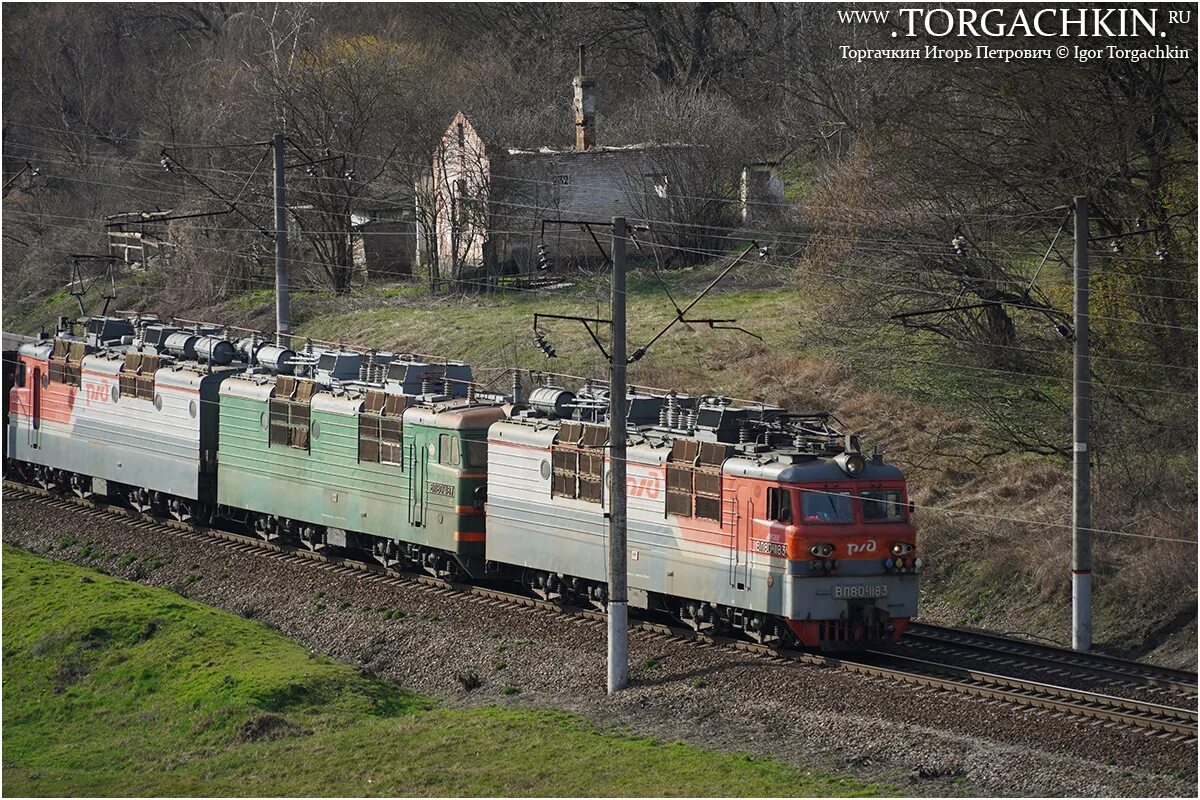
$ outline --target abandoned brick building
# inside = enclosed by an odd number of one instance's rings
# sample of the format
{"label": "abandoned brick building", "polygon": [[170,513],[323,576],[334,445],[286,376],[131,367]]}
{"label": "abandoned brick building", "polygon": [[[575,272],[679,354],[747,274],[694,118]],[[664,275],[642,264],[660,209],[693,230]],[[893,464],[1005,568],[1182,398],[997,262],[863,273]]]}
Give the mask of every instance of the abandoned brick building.
{"label": "abandoned brick building", "polygon": [[[575,148],[517,148],[489,138],[464,112],[457,113],[447,128],[433,157],[431,202],[437,262],[442,275],[533,273],[537,268],[539,245],[545,243],[557,260],[589,260],[600,255],[594,240],[578,226],[553,222],[564,219],[610,220],[614,216],[625,216],[632,221],[680,218],[679,198],[689,197],[689,171],[696,162],[697,146],[685,143],[647,143],[618,146],[597,145],[595,80],[586,76],[581,52],[580,74],[574,79]],[[745,224],[781,211],[784,189],[770,162],[760,162],[729,175],[729,185],[738,187],[737,196],[730,198],[730,218]],[[607,230],[597,230],[604,242]]]}

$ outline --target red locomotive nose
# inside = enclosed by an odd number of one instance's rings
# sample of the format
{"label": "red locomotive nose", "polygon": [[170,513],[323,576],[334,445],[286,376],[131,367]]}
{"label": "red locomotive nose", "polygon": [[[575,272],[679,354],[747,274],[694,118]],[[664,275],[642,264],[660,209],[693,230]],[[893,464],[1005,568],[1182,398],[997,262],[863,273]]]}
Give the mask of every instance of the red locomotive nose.
{"label": "red locomotive nose", "polygon": [[810,621],[792,620],[787,624],[800,643],[807,647],[836,650],[862,648],[898,640],[910,622],[907,618],[888,618],[875,614],[869,614],[859,618],[847,618],[832,620]]}

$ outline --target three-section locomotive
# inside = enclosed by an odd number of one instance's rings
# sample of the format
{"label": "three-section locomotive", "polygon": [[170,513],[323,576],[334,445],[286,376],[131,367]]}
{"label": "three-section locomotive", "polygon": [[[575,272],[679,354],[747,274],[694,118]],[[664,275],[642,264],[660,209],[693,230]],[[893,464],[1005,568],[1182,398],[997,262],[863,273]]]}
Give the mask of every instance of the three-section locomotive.
{"label": "three-section locomotive", "polygon": [[[606,551],[610,497],[606,388],[587,384],[575,392],[553,385],[505,394],[478,390],[468,364],[394,353],[308,346],[298,352],[261,336],[235,337],[219,326],[173,324],[156,318],[95,317],[61,324],[57,333],[6,353],[6,467],[27,480],[84,496],[101,495],[149,512],[251,531],[263,538],[316,549],[337,548],[393,566],[409,566],[449,579],[519,581],[544,598],[604,606],[607,601]],[[898,638],[917,611],[919,558],[903,474],[877,454],[865,455],[857,438],[837,431],[826,412],[798,413],[767,405],[736,405],[727,398],[633,391],[629,396],[627,490],[630,605],[674,616],[699,630],[740,631],[759,641],[778,639],[816,647],[856,646]]]}

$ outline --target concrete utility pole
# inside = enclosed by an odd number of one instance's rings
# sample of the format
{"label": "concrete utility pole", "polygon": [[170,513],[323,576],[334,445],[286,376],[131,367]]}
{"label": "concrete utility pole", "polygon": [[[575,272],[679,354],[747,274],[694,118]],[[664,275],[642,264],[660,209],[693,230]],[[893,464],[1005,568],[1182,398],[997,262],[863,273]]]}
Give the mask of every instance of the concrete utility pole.
{"label": "concrete utility pole", "polygon": [[608,693],[613,694],[629,685],[628,638],[626,474],[627,437],[626,424],[626,277],[625,251],[626,221],[624,217],[613,217],[612,252],[613,271],[611,292],[612,340],[609,419],[610,426],[609,449],[609,468],[611,480],[609,535],[608,660]]}
{"label": "concrete utility pole", "polygon": [[288,272],[288,234],[285,183],[285,137],[281,132],[273,135],[272,144],[274,161],[275,258],[277,334],[281,346],[290,346],[289,325],[290,304]]}
{"label": "concrete utility pole", "polygon": [[1072,646],[1076,651],[1089,651],[1092,645],[1091,592],[1092,565],[1091,544],[1091,512],[1089,426],[1091,413],[1091,387],[1089,357],[1089,313],[1088,208],[1086,196],[1076,196],[1074,200],[1074,313],[1075,331],[1074,354],[1073,449],[1073,539],[1072,584],[1073,611],[1072,620]]}

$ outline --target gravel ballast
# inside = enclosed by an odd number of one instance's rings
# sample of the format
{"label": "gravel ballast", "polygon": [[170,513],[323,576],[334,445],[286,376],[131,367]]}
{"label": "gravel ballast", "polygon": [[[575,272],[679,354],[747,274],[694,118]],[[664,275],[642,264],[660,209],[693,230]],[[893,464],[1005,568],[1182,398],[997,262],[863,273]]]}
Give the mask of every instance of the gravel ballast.
{"label": "gravel ballast", "polygon": [[6,493],[3,504],[3,541],[38,554],[90,566],[113,575],[171,589],[195,600],[257,619],[310,647],[453,705],[516,705],[562,709],[584,716],[602,728],[777,758],[803,767],[850,773],[864,780],[889,782],[912,795],[1195,796],[1196,747],[982,699],[891,683],[828,668],[776,664],[726,648],[697,646],[638,632],[631,637],[632,688],[611,698],[605,692],[605,631],[602,623],[513,608],[411,584],[393,585],[160,532],[142,530],[115,519],[98,519]]}

